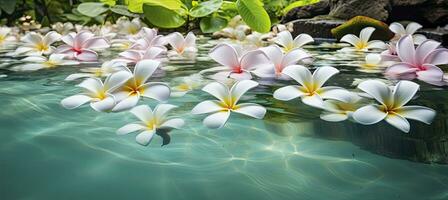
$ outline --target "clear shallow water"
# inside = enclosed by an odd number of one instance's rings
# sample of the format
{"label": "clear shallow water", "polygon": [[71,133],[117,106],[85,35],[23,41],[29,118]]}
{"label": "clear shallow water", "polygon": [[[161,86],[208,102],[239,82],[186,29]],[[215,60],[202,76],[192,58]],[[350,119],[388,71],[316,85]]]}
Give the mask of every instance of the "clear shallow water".
{"label": "clear shallow water", "polygon": [[[269,108],[265,120],[257,120],[234,114],[226,126],[219,130],[209,130],[201,124],[202,116],[193,116],[188,113],[195,104],[211,97],[197,89],[183,97],[170,98],[169,103],[181,106],[172,114],[181,116],[187,123],[184,129],[171,132],[171,144],[161,147],[162,139],[157,136],[147,148],[135,143],[134,134],[123,136],[114,135],[117,129],[136,119],[129,113],[97,113],[87,106],[74,110],[66,110],[59,105],[60,100],[79,91],[72,82],[66,82],[63,78],[79,70],[71,67],[33,72],[12,72],[5,69],[11,66],[3,66],[0,73],[8,76],[0,79],[0,199],[260,199],[448,199],[448,182],[447,135],[446,120],[448,92],[423,83],[420,97],[411,103],[432,107],[438,111],[438,116],[431,126],[411,121],[411,133],[404,134],[383,123],[371,126],[361,126],[351,122],[330,123],[319,120],[319,111],[306,106],[297,101],[283,102],[272,99],[272,92],[284,83],[271,86],[262,86],[250,92],[245,100],[261,104]],[[207,45],[201,45],[199,57],[195,63],[173,62],[167,64],[171,70],[153,78],[154,81],[172,82],[173,77],[187,76],[218,64],[205,59],[208,50],[216,40]],[[330,64],[340,69],[342,73],[330,80],[329,85],[337,85],[352,89],[353,78],[380,78],[381,74],[360,72],[358,67],[347,65],[347,61],[335,60],[327,57],[316,61],[315,66]],[[320,55],[324,52],[331,55],[337,54],[334,50],[312,46],[307,50]],[[361,56],[354,57],[342,56],[346,60],[362,60]],[[146,99],[141,102],[154,106],[157,102]]]}

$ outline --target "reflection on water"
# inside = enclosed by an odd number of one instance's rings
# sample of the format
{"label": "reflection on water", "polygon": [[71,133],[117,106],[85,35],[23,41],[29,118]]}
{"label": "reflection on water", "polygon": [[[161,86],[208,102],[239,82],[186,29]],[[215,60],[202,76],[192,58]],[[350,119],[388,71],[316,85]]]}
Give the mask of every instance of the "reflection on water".
{"label": "reflection on water", "polygon": [[[60,68],[27,73],[5,70],[12,65],[2,65],[0,73],[8,76],[0,79],[0,178],[0,199],[170,199],[387,199],[448,199],[448,169],[446,165],[448,156],[446,108],[447,92],[423,83],[420,97],[412,103],[435,108],[439,113],[431,126],[413,121],[410,134],[404,134],[384,123],[370,126],[363,126],[351,122],[335,123],[324,122],[319,119],[319,111],[304,105],[300,101],[282,102],[272,98],[272,92],[283,84],[263,86],[249,92],[246,100],[266,106],[269,111],[264,120],[257,120],[234,114],[225,128],[218,130],[207,130],[201,123],[202,116],[195,116],[188,114],[192,107],[210,96],[197,89],[183,96],[170,98],[169,103],[181,106],[173,114],[181,116],[188,122],[183,129],[171,132],[171,144],[161,147],[162,138],[158,137],[146,148],[135,143],[134,135],[116,136],[114,131],[123,125],[135,120],[130,113],[96,113],[87,106],[73,111],[63,109],[59,104],[62,98],[79,92],[72,82],[63,81],[67,75],[78,72],[77,67]],[[363,55],[346,56],[337,54],[332,45],[324,47],[311,46],[307,49],[315,55],[329,54],[325,57],[318,57],[314,66],[333,65],[342,71],[329,84],[354,89],[352,82],[357,78],[382,78],[381,73],[363,73],[355,66],[346,64],[355,60],[362,61]],[[207,58],[207,51],[216,41],[205,44],[203,39],[197,61],[188,63],[177,61],[166,64],[164,76],[154,77],[155,81],[173,82],[179,78],[216,65]],[[4,63],[16,63],[18,61],[1,58]],[[157,102],[145,99],[144,103],[154,106]]]}

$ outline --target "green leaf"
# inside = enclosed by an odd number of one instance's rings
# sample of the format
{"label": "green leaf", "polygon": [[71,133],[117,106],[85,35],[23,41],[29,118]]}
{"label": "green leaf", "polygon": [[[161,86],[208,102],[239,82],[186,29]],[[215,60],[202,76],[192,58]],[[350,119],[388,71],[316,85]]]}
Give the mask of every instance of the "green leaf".
{"label": "green leaf", "polygon": [[175,11],[170,9],[163,6],[151,4],[144,4],[143,7],[143,11],[146,19],[154,25],[163,28],[176,28],[182,26],[186,22],[182,15]]}
{"label": "green leaf", "polygon": [[130,11],[136,13],[143,13],[143,4],[148,4],[161,6],[167,8],[171,10],[176,10],[186,6],[179,0],[128,0],[127,4]]}
{"label": "green leaf", "polygon": [[115,6],[116,4],[116,0],[101,0],[99,1],[107,5],[111,6]]}
{"label": "green leaf", "polygon": [[82,14],[91,17],[96,17],[109,10],[109,9],[105,4],[97,2],[87,2],[85,3],[81,3],[77,8],[77,10]]}
{"label": "green leaf", "polygon": [[111,11],[117,14],[130,17],[139,17],[139,15],[137,14],[131,13],[126,6],[122,5],[117,5],[115,6],[110,8]]}
{"label": "green leaf", "polygon": [[12,14],[14,12],[17,1],[18,0],[0,0],[0,8],[4,11],[9,14]]}
{"label": "green leaf", "polygon": [[263,4],[258,0],[238,0],[237,3],[237,7],[238,11],[245,23],[255,31],[262,33],[270,32],[271,24],[270,18],[266,11],[263,7]]}
{"label": "green leaf", "polygon": [[221,8],[221,9],[226,11],[229,10],[237,10],[236,4],[235,2],[227,1],[223,1]]}
{"label": "green leaf", "polygon": [[143,3],[143,0],[127,0],[128,10],[135,13],[143,13],[142,7]]}
{"label": "green leaf", "polygon": [[292,3],[287,6],[282,10],[283,14],[286,14],[287,13],[291,10],[297,7],[305,6],[308,5],[316,3],[317,3],[321,0],[298,0],[300,1],[296,1]]}
{"label": "green leaf", "polygon": [[226,27],[228,23],[228,22],[225,18],[219,17],[206,17],[201,19],[200,24],[201,31],[204,33],[212,33],[220,30]]}
{"label": "green leaf", "polygon": [[197,18],[206,16],[216,11],[220,8],[222,4],[222,0],[209,0],[211,1],[207,1],[199,3],[197,6],[193,7],[190,11],[190,16],[195,17]]}

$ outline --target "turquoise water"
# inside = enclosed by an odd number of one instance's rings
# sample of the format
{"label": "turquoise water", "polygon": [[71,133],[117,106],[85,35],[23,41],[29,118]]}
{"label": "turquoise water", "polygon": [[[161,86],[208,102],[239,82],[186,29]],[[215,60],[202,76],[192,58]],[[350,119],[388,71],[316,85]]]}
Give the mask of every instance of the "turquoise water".
{"label": "turquoise water", "polygon": [[[411,102],[415,104],[428,106],[439,111],[437,117],[431,126],[412,121],[410,134],[404,134],[384,123],[370,126],[362,126],[351,122],[335,123],[325,122],[319,119],[319,111],[304,105],[298,101],[282,102],[272,98],[272,92],[286,82],[271,86],[262,86],[248,93],[246,100],[264,105],[269,110],[265,120],[258,120],[234,114],[225,127],[219,130],[209,130],[200,123],[204,116],[195,116],[188,114],[195,104],[211,97],[197,89],[182,97],[170,98],[169,103],[181,106],[173,112],[187,121],[183,129],[171,132],[171,143],[162,147],[162,138],[156,137],[148,147],[138,145],[135,141],[135,135],[117,136],[115,130],[136,119],[129,113],[97,113],[87,106],[74,110],[66,110],[58,103],[64,98],[79,92],[74,82],[64,81],[65,77],[78,71],[79,67],[69,67],[33,72],[13,72],[6,69],[18,64],[13,60],[11,65],[3,64],[0,74],[8,75],[0,79],[0,199],[182,199],[388,199],[448,199],[448,156],[447,107],[448,93],[442,88],[437,88],[423,83],[419,98]],[[381,73],[368,73],[352,64],[354,60],[362,61],[362,55],[318,58],[314,66],[330,64],[340,69],[341,73],[329,81],[328,85],[336,85],[351,89],[356,88],[351,84],[355,78],[381,78]],[[205,45],[202,39],[198,59],[194,62],[170,62],[164,75],[156,76],[152,80],[173,83],[173,79],[193,74],[218,64],[206,59],[207,50],[217,41],[212,41]],[[307,46],[307,50],[317,55],[339,55],[334,49],[321,46]],[[157,102],[146,99],[141,102],[154,106]],[[3,57],[2,62],[9,62],[9,58]]]}

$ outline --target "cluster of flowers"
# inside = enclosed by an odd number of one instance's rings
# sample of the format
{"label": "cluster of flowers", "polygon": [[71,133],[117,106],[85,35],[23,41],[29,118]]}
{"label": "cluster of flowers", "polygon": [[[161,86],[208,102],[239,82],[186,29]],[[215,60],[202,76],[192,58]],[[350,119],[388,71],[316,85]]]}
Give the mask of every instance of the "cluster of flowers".
{"label": "cluster of flowers", "polygon": [[[430,124],[436,113],[433,109],[421,106],[405,106],[415,95],[419,89],[419,84],[406,80],[399,81],[393,88],[380,81],[368,80],[357,85],[361,92],[355,92],[339,87],[323,85],[333,76],[340,72],[336,68],[329,66],[317,67],[312,74],[307,66],[313,62],[313,56],[301,47],[314,41],[312,37],[306,34],[300,34],[295,39],[287,29],[276,33],[272,40],[275,44],[265,47],[247,48],[231,43],[220,43],[210,50],[209,57],[221,65],[199,72],[199,76],[211,72],[217,72],[210,77],[217,80],[230,79],[236,80],[231,87],[219,81],[208,83],[201,89],[218,99],[201,102],[192,109],[191,114],[210,114],[203,121],[204,125],[210,128],[220,128],[224,126],[233,112],[259,119],[265,118],[266,110],[263,106],[253,103],[237,103],[245,93],[259,85],[254,79],[259,81],[294,80],[299,84],[278,88],[273,94],[275,99],[286,101],[298,98],[305,104],[322,110],[321,119],[334,122],[350,119],[362,124],[374,124],[384,120],[404,132],[410,132],[410,125],[407,118]],[[80,73],[70,75],[66,80],[85,79],[77,86],[83,89],[82,93],[64,99],[61,103],[65,108],[72,109],[88,103],[94,110],[102,112],[119,112],[128,110],[138,118],[140,122],[129,124],[119,129],[117,134],[124,134],[140,131],[135,140],[140,144],[147,146],[156,132],[180,128],[185,124],[182,119],[168,116],[168,112],[177,106],[161,103],[152,110],[148,105],[138,105],[140,99],[146,97],[165,103],[174,92],[166,83],[148,81],[154,73],[159,73],[161,64],[167,59],[179,58],[194,59],[197,51],[195,34],[189,32],[185,37],[179,33],[172,33],[166,36],[157,34],[157,30],[145,27],[138,19],[119,21],[115,28],[102,28],[98,31],[80,30],[76,32],[67,32],[63,37],[55,31],[50,31],[44,36],[31,31],[22,38],[20,46],[16,49],[15,54],[30,56],[23,60],[32,63],[21,66],[22,70],[33,70],[64,65],[75,65],[81,62],[93,62],[98,60],[97,51],[113,46],[124,50],[113,60],[104,62],[101,68],[86,68]],[[434,84],[443,83],[443,73],[436,65],[448,63],[448,50],[440,47],[440,43],[414,34],[417,24],[410,24],[406,30],[399,23],[393,23],[390,28],[398,35],[389,43],[389,49],[384,51],[379,58],[369,59],[378,62],[387,59],[394,62],[385,70],[385,74],[403,79],[411,79],[416,78]],[[387,48],[383,41],[368,41],[375,29],[368,27],[361,31],[360,36],[346,35],[340,40],[354,46],[340,50],[347,52]],[[181,95],[195,88],[194,81],[189,80],[181,88]],[[64,43],[55,48],[51,45],[60,40]],[[370,103],[369,99],[374,99],[379,103]],[[133,71],[127,68],[134,65]],[[5,33],[0,39],[6,38]],[[416,41],[419,45],[415,48]]]}

